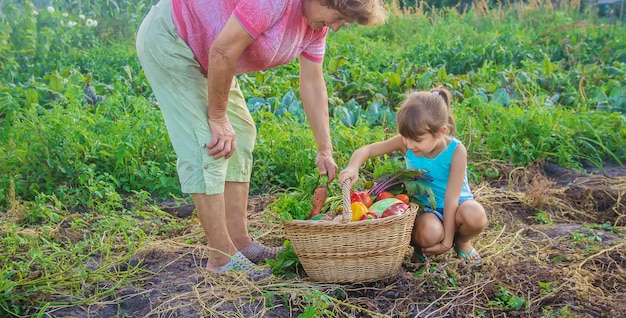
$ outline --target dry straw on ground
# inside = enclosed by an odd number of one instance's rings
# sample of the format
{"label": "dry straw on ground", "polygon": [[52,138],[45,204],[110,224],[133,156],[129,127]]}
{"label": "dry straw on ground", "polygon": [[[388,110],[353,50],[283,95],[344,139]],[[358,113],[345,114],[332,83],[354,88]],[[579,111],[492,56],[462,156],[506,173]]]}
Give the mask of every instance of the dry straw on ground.
{"label": "dry straw on ground", "polygon": [[[316,316],[363,317],[626,317],[626,244],[624,239],[626,175],[622,167],[618,175],[588,175],[546,166],[538,166],[525,169],[511,169],[501,166],[501,179],[473,186],[477,198],[487,208],[489,221],[488,228],[476,239],[475,246],[482,257],[480,265],[472,268],[463,266],[453,252],[432,258],[426,263],[410,263],[408,250],[402,273],[377,282],[365,284],[322,284],[310,281],[302,271],[297,279],[274,277],[252,282],[245,274],[232,273],[216,275],[203,270],[206,262],[202,230],[199,225],[193,226],[186,234],[146,245],[135,257],[137,266],[142,269],[142,274],[107,300],[88,306],[49,308],[48,313],[80,316],[111,313],[140,317],[295,317],[308,310]],[[280,244],[285,237],[279,223],[268,220],[265,209],[276,197],[258,196],[250,199],[250,229],[256,239],[271,244]],[[198,244],[185,244],[194,239]]]}

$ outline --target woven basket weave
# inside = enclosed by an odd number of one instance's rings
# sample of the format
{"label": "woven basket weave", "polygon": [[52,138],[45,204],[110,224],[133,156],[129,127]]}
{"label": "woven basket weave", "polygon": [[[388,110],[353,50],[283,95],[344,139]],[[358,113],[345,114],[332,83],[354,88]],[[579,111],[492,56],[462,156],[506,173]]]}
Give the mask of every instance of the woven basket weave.
{"label": "woven basket weave", "polygon": [[342,184],[343,204],[343,222],[299,220],[285,221],[283,225],[287,236],[291,243],[304,269],[311,280],[326,283],[358,283],[374,281],[394,275],[400,269],[408,247],[415,218],[419,207],[413,203],[405,212],[400,215],[377,219],[354,222],[349,222],[352,216],[350,209],[350,187]]}

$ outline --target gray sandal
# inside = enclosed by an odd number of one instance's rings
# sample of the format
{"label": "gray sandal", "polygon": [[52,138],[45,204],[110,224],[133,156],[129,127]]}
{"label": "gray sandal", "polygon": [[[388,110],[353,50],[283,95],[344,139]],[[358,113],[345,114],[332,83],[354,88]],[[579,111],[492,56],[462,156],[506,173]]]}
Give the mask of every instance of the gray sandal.
{"label": "gray sandal", "polygon": [[237,252],[244,255],[247,259],[256,264],[263,262],[267,259],[271,259],[276,258],[277,254],[285,248],[283,247],[269,247],[262,244],[255,240],[253,240],[249,245],[243,248]]}
{"label": "gray sandal", "polygon": [[230,259],[228,263],[216,270],[216,272],[235,271],[249,271],[254,270],[256,266],[247,258],[240,252],[235,253]]}
{"label": "gray sandal", "polygon": [[248,278],[253,281],[257,281],[271,277],[273,273],[270,267],[259,267],[254,264],[240,252],[238,252],[232,256],[228,263],[218,269],[216,272],[220,273],[229,272],[245,272]]}

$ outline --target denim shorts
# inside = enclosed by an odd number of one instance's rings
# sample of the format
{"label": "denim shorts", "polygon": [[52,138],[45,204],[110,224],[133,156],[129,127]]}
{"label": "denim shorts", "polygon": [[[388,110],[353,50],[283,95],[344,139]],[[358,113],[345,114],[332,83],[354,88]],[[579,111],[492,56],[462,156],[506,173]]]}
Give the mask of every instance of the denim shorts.
{"label": "denim shorts", "polygon": [[249,112],[237,80],[233,79],[228,99],[227,115],[236,133],[236,151],[229,159],[221,158],[217,160],[210,156],[205,146],[211,139],[212,134],[208,124],[208,82],[191,49],[179,36],[171,16],[171,0],[162,0],[153,6],[138,30],[136,43],[138,56],[146,76],[152,88],[165,121],[170,139],[177,156],[177,170],[183,193],[223,194],[225,181],[242,182],[250,182],[252,158],[256,135],[255,123]]}
{"label": "denim shorts", "polygon": [[[444,218],[443,215],[444,209],[442,208],[433,209],[429,207],[425,207],[423,212],[426,213],[433,213],[442,223]],[[459,206],[464,202],[468,200],[473,200],[469,198],[462,198],[464,199],[460,199],[458,203]]]}

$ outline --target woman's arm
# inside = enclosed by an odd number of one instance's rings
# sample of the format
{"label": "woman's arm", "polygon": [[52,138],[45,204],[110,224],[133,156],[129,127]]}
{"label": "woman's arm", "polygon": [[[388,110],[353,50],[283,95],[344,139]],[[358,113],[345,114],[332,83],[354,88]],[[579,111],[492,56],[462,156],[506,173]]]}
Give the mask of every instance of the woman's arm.
{"label": "woman's arm", "polygon": [[309,60],[303,57],[299,57],[300,71],[300,93],[306,115],[314,135],[317,145],[318,150],[316,163],[322,175],[328,175],[330,182],[334,179],[338,169],[333,158],[333,149],[330,136],[329,125],[328,97],[327,90],[323,75],[322,63],[317,63]]}
{"label": "woman's arm", "polygon": [[245,48],[249,46],[254,40],[243,27],[235,16],[231,15],[223,29],[211,45],[209,53],[208,70],[207,76],[208,84],[208,121],[212,134],[212,138],[207,147],[209,150],[209,155],[213,156],[217,159],[223,157],[229,158],[233,154],[236,147],[235,138],[235,133],[226,115],[229,94],[232,82],[235,74],[238,61]]}

